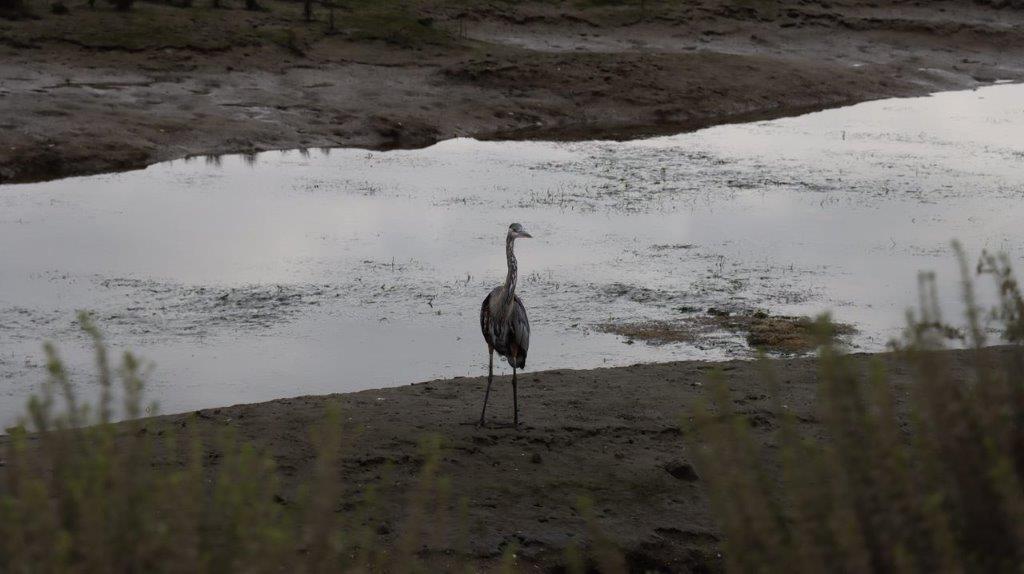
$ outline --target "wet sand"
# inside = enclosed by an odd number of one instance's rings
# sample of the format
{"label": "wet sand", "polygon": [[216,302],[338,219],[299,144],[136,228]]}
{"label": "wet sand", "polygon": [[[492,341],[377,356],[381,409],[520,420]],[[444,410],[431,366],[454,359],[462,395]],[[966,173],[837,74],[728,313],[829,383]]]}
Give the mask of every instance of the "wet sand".
{"label": "wet sand", "polygon": [[[422,440],[434,436],[442,439],[439,473],[450,479],[453,500],[465,499],[468,539],[465,546],[438,537],[425,542],[418,555],[443,565],[466,559],[484,570],[496,563],[507,545],[516,544],[521,565],[532,571],[563,566],[566,545],[584,542],[588,526],[576,507],[581,495],[593,501],[595,527],[624,553],[634,570],[701,572],[722,570],[720,538],[708,501],[705,481],[690,455],[695,446],[685,424],[708,398],[709,375],[716,368],[724,375],[736,412],[749,420],[756,442],[770,448],[778,422],[760,364],[746,360],[713,364],[693,361],[589,370],[559,370],[523,373],[520,382],[521,429],[510,428],[512,410],[509,377],[498,378],[492,391],[487,428],[476,427],[486,378],[459,378],[349,394],[301,397],[198,411],[146,420],[143,434],[173,437],[187,430],[213,434],[228,427],[275,458],[282,482],[278,499],[286,506],[294,500],[296,483],[309,478],[315,459],[310,434],[331,403],[340,406],[346,440],[336,472],[343,491],[335,504],[340,512],[360,512],[369,486],[378,487],[381,504],[370,520],[379,544],[387,549],[403,533],[410,494],[423,464]],[[815,358],[770,360],[780,384],[782,404],[796,417],[803,435],[817,438],[823,433],[815,407],[818,376]],[[904,409],[911,373],[909,367],[890,355],[852,355],[853,367],[863,373],[875,359],[884,362],[895,389],[899,409]],[[968,352],[950,351],[950,367],[965,380],[971,379]],[[220,458],[215,448],[203,455],[207,466],[215,466]],[[449,509],[455,516],[458,501]],[[997,356],[1006,349],[992,349]]]}
{"label": "wet sand", "polygon": [[[369,35],[351,23],[362,16],[338,12],[336,32],[323,33],[328,15],[318,12],[314,23],[302,22],[299,4],[268,1],[266,12],[137,4],[129,16],[68,1],[71,15],[55,16],[42,4],[33,7],[40,19],[0,22],[0,183],[31,181],[133,168],[190,155],[323,146],[353,146],[379,149],[419,147],[452,137],[589,139],[669,133],[727,122],[769,118],[884,97],[916,95],[1024,78],[1024,11],[972,2],[903,3],[866,1],[751,3],[708,1],[688,3],[650,2],[645,12],[632,5],[577,7],[538,2],[417,3],[407,18],[416,32]],[[390,23],[369,23],[371,32]]]}

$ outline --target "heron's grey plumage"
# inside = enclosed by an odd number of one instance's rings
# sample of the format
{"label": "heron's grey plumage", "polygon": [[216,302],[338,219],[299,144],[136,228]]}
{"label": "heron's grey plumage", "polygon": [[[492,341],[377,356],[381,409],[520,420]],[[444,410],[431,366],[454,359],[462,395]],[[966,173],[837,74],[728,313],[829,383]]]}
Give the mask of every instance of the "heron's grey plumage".
{"label": "heron's grey plumage", "polygon": [[509,307],[502,304],[504,287],[500,286],[492,290],[484,300],[481,310],[481,327],[484,338],[489,347],[508,360],[509,364],[518,369],[525,368],[529,346],[530,329],[526,310],[520,298],[513,294],[513,305]]}
{"label": "heron's grey plumage", "polygon": [[488,382],[480,424],[484,424],[484,415],[493,375],[493,354],[496,350],[499,355],[505,357],[513,369],[513,386],[515,410],[515,424],[518,425],[517,382],[516,370],[525,367],[529,346],[530,328],[526,311],[521,299],[515,294],[518,275],[517,261],[514,254],[514,243],[516,238],[531,237],[520,225],[515,223],[510,226],[506,239],[506,251],[508,270],[505,283],[493,289],[484,299],[481,306],[480,322],[483,336],[487,344],[490,358]]}

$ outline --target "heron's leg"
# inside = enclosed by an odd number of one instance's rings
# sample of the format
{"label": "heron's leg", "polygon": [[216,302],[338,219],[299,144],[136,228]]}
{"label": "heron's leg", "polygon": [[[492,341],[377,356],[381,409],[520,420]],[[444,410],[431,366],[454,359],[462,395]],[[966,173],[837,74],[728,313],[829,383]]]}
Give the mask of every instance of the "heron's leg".
{"label": "heron's leg", "polygon": [[479,425],[483,426],[485,421],[484,417],[492,381],[493,379],[493,349],[489,349],[489,368],[488,379],[483,406],[480,419]]}
{"label": "heron's leg", "polygon": [[515,367],[513,367],[513,373],[512,384],[513,388],[514,408],[514,426],[518,428],[518,412],[517,389],[517,373]]}

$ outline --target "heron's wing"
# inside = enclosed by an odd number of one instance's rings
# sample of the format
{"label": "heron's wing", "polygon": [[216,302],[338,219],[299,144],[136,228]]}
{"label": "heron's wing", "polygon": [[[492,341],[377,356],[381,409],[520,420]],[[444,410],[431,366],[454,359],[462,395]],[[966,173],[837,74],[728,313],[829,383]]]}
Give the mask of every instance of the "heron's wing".
{"label": "heron's wing", "polygon": [[517,296],[514,297],[514,307],[511,318],[512,341],[519,347],[521,359],[524,365],[529,348],[530,328],[527,313],[521,299]]}
{"label": "heron's wing", "polygon": [[485,297],[482,303],[480,314],[480,320],[481,330],[484,338],[490,349],[494,347],[494,342],[492,336],[491,322],[493,318],[492,316],[490,303],[493,292]]}

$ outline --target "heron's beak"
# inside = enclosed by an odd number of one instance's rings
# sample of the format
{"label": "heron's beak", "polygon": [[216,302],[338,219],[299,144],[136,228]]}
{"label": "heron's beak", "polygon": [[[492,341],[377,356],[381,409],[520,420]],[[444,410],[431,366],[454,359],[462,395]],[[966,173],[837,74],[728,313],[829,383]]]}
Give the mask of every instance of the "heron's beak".
{"label": "heron's beak", "polygon": [[532,235],[525,231],[520,231],[522,232],[518,233],[518,237],[523,238],[532,238]]}

